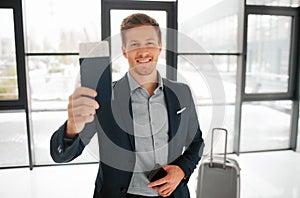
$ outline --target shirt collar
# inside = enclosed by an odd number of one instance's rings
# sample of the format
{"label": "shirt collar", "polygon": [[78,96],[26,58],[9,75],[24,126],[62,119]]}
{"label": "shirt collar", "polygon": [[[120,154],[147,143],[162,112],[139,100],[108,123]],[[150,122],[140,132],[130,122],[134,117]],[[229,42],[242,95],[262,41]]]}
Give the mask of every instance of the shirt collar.
{"label": "shirt collar", "polygon": [[[129,71],[128,73],[127,71],[127,75],[129,83],[131,93],[136,90],[136,89],[141,88],[141,87],[132,76]],[[161,76],[159,72],[157,70],[158,86],[155,91],[159,89],[161,89],[162,91],[163,87],[163,81]]]}

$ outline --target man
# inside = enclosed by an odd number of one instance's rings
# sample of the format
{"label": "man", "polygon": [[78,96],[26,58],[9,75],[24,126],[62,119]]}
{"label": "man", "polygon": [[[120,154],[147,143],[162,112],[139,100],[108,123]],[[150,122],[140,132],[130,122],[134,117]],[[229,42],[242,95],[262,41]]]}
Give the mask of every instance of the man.
{"label": "man", "polygon": [[[51,139],[51,155],[55,162],[68,162],[80,155],[93,133],[87,129],[94,118],[99,122],[98,133],[100,160],[94,195],[95,198],[134,197],[167,197],[184,198],[189,196],[187,185],[188,180],[200,159],[204,145],[190,89],[187,85],[162,78],[156,69],[157,61],[162,49],[161,32],[159,25],[154,19],[144,14],[133,14],[124,19],[121,25],[122,52],[129,64],[129,70],[124,77],[114,83],[112,93],[112,100],[108,102],[102,96],[97,86],[97,91],[84,87],[78,87],[69,98],[68,113],[68,121],[54,133]],[[156,164],[161,164],[168,175],[151,183],[147,176]]]}

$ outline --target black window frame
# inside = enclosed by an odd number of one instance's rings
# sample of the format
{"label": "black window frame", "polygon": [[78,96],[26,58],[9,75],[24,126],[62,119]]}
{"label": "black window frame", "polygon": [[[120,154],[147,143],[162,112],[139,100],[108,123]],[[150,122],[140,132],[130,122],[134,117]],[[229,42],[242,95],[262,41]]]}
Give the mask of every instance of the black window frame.
{"label": "black window frame", "polygon": [[[292,41],[297,41],[297,36],[299,32],[298,23],[299,25],[298,18],[298,9],[296,8],[286,7],[268,6],[246,5],[245,13],[244,26],[244,30],[245,34],[243,42],[244,50],[245,54],[243,58],[243,62],[242,66],[243,71],[242,84],[242,93],[243,101],[259,101],[282,100],[294,100],[296,96],[296,78],[297,64],[296,66],[297,58],[296,54],[297,52],[297,43]],[[288,88],[287,92],[260,93],[245,93],[246,79],[246,66],[247,40],[248,20],[248,16],[253,14],[254,15],[267,15],[284,16],[288,16],[292,17],[291,34],[290,45],[289,64],[288,75],[289,73]]]}
{"label": "black window frame", "polygon": [[[292,100],[292,108],[290,124],[290,140],[289,149],[296,151],[297,144],[298,130],[299,108],[299,86],[300,88],[299,71],[298,67],[299,65],[299,23],[299,19],[300,7],[296,8],[288,7],[271,6],[255,5],[247,5],[245,0],[244,4],[243,31],[243,40],[242,47],[243,51],[241,59],[241,68],[239,69],[237,78],[239,83],[237,91],[237,96],[235,124],[235,134],[236,134],[234,146],[234,152],[238,154],[242,153],[261,152],[269,150],[246,151],[240,151],[241,128],[242,110],[242,105],[244,102],[261,101],[269,101]],[[266,15],[287,16],[291,16],[292,20],[290,46],[289,69],[289,75],[288,90],[287,92],[261,93],[245,93],[246,71],[247,47],[247,36],[248,16],[249,14]],[[285,150],[283,149],[275,149],[278,150]]]}
{"label": "black window frame", "polygon": [[14,99],[0,100],[0,110],[18,110],[27,109],[28,103],[28,99],[26,73],[25,61],[24,40],[23,22],[22,13],[22,7],[21,0],[4,0],[0,1],[0,9],[13,9],[14,25],[15,40],[16,58],[17,79],[18,91],[18,99]]}
{"label": "black window frame", "polygon": [[[28,95],[27,77],[28,75],[25,64],[25,53],[24,40],[23,21],[22,4],[22,0],[4,0],[0,2],[0,9],[13,9],[14,23],[15,46],[16,52],[16,65],[17,73],[18,95],[18,100],[0,100],[0,111],[25,111],[26,119],[27,144],[28,151],[29,167],[31,171],[34,165],[33,144],[32,125],[31,112],[29,102]],[[0,169],[5,168],[4,166]]]}
{"label": "black window frame", "polygon": [[[123,0],[101,0],[101,13],[102,15],[101,22],[102,40],[110,40],[108,39],[111,35],[110,24],[111,19],[110,15],[110,11],[115,9],[122,10],[149,10],[166,11],[167,15],[167,33],[166,50],[167,48],[166,55],[166,64],[170,67],[167,67],[166,74],[166,78],[173,80],[177,80],[177,42],[177,34],[178,26],[177,22],[178,12],[178,5],[177,1],[145,1]],[[174,31],[168,31],[169,29]]]}

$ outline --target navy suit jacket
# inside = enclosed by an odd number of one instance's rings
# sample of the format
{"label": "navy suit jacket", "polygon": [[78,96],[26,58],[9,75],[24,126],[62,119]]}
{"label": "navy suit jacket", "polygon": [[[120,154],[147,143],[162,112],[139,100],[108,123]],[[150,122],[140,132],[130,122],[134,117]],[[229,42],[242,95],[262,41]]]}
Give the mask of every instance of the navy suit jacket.
{"label": "navy suit jacket", "polygon": [[[98,95],[96,98],[100,105],[100,109],[96,112],[97,116],[96,123],[86,124],[85,129],[70,142],[66,142],[64,136],[66,128],[66,123],[63,125],[52,135],[50,147],[51,155],[54,161],[59,163],[68,162],[80,155],[85,147],[96,132],[98,133],[100,160],[98,173],[95,184],[94,198],[113,198],[126,197],[126,193],[130,183],[135,163],[135,147],[129,84],[126,74],[124,77],[114,83],[112,93],[105,94],[101,93],[102,86],[98,84],[97,89]],[[186,198],[190,197],[187,185],[190,176],[196,167],[202,155],[204,144],[192,96],[189,87],[185,84],[163,79],[164,87],[163,89],[168,113],[169,129],[168,133],[169,137],[168,148],[169,152],[168,157],[168,164],[178,165],[185,172],[185,178],[181,182],[173,193],[174,197],[179,198]]]}

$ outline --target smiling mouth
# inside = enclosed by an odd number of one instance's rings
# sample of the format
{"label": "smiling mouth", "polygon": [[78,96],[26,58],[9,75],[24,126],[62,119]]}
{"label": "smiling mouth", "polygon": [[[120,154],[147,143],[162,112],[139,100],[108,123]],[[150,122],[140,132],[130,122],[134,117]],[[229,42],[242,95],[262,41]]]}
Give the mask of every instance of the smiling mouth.
{"label": "smiling mouth", "polygon": [[142,63],[140,64],[147,63],[151,62],[152,59],[150,57],[149,59],[139,60],[137,60],[137,63]]}

